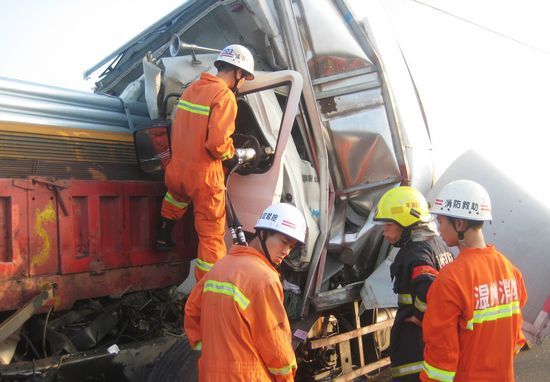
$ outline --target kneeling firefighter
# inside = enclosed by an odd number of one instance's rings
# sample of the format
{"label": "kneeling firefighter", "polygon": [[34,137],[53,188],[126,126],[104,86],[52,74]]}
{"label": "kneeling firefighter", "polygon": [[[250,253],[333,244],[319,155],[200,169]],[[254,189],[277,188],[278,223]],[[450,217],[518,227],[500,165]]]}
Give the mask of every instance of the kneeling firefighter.
{"label": "kneeling firefighter", "polygon": [[244,158],[248,153],[241,149],[235,149],[231,137],[235,130],[235,120],[237,113],[237,104],[235,94],[245,81],[254,79],[254,61],[251,52],[242,45],[230,45],[221,51],[214,64],[218,71],[216,76],[205,72],[183,92],[178,102],[174,121],[171,132],[172,157],[165,171],[165,184],[168,190],[163,200],[160,227],[155,245],[158,251],[168,251],[175,245],[171,233],[176,221],[184,215],[188,207],[192,202],[196,230],[199,238],[195,277],[198,281],[226,252],[224,237],[226,218],[224,173],[221,161],[232,160],[239,163],[252,158]]}
{"label": "kneeling firefighter", "polygon": [[249,246],[233,245],[228,255],[218,261],[193,289],[185,306],[184,328],[191,345],[196,349],[202,349],[199,364],[199,381],[217,382],[282,381],[294,381],[297,365],[291,342],[290,326],[283,302],[283,291],[277,267],[296,245],[304,245],[306,234],[306,224],[304,216],[294,205],[280,203],[267,207],[256,223],[256,234]]}
{"label": "kneeling firefighter", "polygon": [[398,295],[398,310],[391,332],[390,357],[393,381],[418,381],[420,372],[422,368],[424,343],[422,337],[422,321],[426,305],[426,295],[431,284],[442,267],[453,260],[453,256],[437,233],[427,202],[419,191],[411,187],[401,186],[386,192],[379,201],[374,220],[382,224],[384,238],[395,247],[400,248],[390,269],[394,292]]}

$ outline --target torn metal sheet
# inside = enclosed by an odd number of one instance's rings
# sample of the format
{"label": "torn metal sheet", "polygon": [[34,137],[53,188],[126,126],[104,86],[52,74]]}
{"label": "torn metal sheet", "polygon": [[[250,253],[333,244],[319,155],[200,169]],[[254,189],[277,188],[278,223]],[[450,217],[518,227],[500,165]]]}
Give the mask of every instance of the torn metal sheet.
{"label": "torn metal sheet", "polygon": [[388,256],[378,267],[365,281],[360,293],[363,304],[366,309],[385,308],[392,308],[397,307],[397,296],[391,287],[390,276],[390,267],[394,260],[399,248],[393,248],[393,246]]}

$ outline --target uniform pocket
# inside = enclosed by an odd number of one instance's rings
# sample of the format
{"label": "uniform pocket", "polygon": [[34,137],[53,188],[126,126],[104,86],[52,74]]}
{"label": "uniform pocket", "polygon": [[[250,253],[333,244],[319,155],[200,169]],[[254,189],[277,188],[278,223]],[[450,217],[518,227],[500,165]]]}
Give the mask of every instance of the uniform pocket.
{"label": "uniform pocket", "polygon": [[225,190],[225,182],[223,174],[223,172],[220,168],[220,171],[207,171],[204,175],[206,185],[212,189],[219,190]]}
{"label": "uniform pocket", "polygon": [[207,204],[210,211],[211,216],[218,218],[225,216],[225,192],[226,188],[224,183],[223,172],[219,173],[216,171],[206,172],[205,182],[207,186],[206,195],[203,196],[208,198],[208,202]]}

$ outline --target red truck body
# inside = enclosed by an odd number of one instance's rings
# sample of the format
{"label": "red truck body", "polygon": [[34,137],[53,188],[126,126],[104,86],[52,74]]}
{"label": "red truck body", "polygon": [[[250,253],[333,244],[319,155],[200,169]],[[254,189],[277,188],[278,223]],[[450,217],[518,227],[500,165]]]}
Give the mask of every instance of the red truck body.
{"label": "red truck body", "polygon": [[55,284],[54,306],[56,311],[68,309],[78,300],[165,287],[181,283],[189,273],[189,260],[195,256],[196,237],[189,222],[191,214],[181,222],[176,230],[177,247],[171,251],[163,253],[155,252],[152,246],[156,229],[155,225],[164,188],[161,182],[127,181],[65,180],[54,182],[46,178],[35,177],[30,179],[0,179],[0,281],[2,285],[0,292],[0,311],[16,310],[40,292],[46,285]]}

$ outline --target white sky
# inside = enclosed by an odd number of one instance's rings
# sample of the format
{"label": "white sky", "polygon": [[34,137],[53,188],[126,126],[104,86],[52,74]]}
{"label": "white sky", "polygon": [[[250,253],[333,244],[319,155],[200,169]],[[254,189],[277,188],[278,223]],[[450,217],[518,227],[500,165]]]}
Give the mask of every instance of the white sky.
{"label": "white sky", "polygon": [[[183,0],[1,0],[0,5],[0,50],[3,56],[0,72],[1,76],[78,89],[89,90],[92,84],[82,81],[82,73],[107,55],[184,2]],[[548,19],[550,7],[545,0],[421,0],[426,3],[463,17],[550,52],[550,29]],[[413,25],[418,29],[429,28],[436,31],[450,21],[457,24],[463,23],[408,0],[388,0],[401,19],[395,26],[402,30]],[[362,1],[350,0],[360,5]]]}
{"label": "white sky", "polygon": [[183,0],[0,0],[0,50],[2,57],[0,68],[0,76],[5,77],[87,91],[91,91],[93,83],[82,80],[82,75],[85,70],[91,67],[139,33],[183,3]]}

